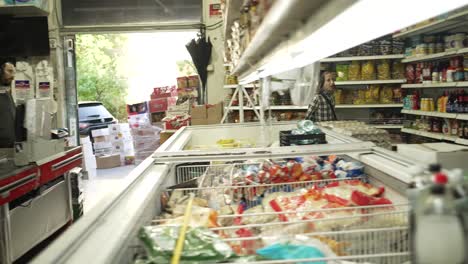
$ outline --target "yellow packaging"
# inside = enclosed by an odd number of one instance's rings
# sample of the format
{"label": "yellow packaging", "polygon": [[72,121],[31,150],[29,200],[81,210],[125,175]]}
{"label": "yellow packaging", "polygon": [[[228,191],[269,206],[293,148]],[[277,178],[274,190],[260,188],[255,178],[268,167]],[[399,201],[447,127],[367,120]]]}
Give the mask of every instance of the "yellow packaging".
{"label": "yellow packaging", "polygon": [[390,64],[389,60],[380,60],[377,66],[377,79],[380,80],[387,80],[391,79],[390,74]]}
{"label": "yellow packaging", "polygon": [[393,102],[393,92],[391,87],[383,87],[380,92],[380,103],[385,104],[389,104]]}
{"label": "yellow packaging", "polygon": [[395,79],[405,79],[405,69],[404,64],[396,60],[394,60],[392,66],[392,78]]}
{"label": "yellow packaging", "polygon": [[361,80],[361,66],[359,61],[352,61],[348,68],[348,80],[353,81]]}
{"label": "yellow packaging", "polygon": [[335,104],[343,104],[343,90],[341,89],[337,89],[334,94],[335,100]]}
{"label": "yellow packaging", "polygon": [[375,78],[375,66],[374,61],[366,61],[362,64],[361,73],[361,79],[364,80],[374,80]]}

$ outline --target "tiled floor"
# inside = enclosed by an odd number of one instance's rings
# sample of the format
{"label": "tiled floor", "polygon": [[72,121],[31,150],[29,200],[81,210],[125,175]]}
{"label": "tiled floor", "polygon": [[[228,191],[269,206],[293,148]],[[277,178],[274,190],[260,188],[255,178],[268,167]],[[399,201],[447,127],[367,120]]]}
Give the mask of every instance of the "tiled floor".
{"label": "tiled floor", "polygon": [[136,166],[126,166],[109,169],[98,169],[89,173],[89,179],[84,181],[84,213],[89,212],[92,208],[109,195],[122,180],[126,178],[129,174]]}

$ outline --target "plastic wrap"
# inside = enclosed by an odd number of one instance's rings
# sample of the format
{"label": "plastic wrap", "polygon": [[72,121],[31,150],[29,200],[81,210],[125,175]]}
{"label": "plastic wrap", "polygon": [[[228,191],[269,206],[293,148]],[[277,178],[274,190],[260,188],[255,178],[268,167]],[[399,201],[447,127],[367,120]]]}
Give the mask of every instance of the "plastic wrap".
{"label": "plastic wrap", "polygon": [[375,65],[374,61],[366,61],[362,63],[361,74],[361,79],[364,80],[374,80],[375,78],[376,71],[375,69]]}
{"label": "plastic wrap", "polygon": [[404,64],[399,61],[395,60],[392,64],[392,78],[395,79],[404,79],[405,77],[405,68]]}
{"label": "plastic wrap", "polygon": [[336,75],[337,73],[336,81],[347,81],[348,79],[348,75],[349,65],[347,64],[337,64],[336,67]]}
{"label": "plastic wrap", "polygon": [[380,92],[380,103],[385,104],[389,104],[393,102],[393,92],[391,87],[383,87]]}
{"label": "plastic wrap", "polygon": [[348,68],[348,78],[350,81],[354,81],[361,80],[361,65],[359,61],[352,61]]}
{"label": "plastic wrap", "polygon": [[377,79],[380,80],[387,80],[391,79],[390,62],[389,60],[382,60],[378,62],[377,67]]}

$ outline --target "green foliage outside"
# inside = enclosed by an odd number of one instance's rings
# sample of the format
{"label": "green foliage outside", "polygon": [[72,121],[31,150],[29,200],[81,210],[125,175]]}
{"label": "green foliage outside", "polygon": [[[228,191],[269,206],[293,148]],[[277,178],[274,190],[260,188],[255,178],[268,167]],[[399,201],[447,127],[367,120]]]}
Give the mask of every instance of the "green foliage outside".
{"label": "green foliage outside", "polygon": [[127,117],[125,100],[128,89],[128,84],[126,79],[119,71],[119,61],[122,61],[124,57],[127,38],[125,35],[115,34],[103,34],[101,35],[77,35],[76,42],[77,73],[78,95],[78,101],[98,101],[102,102],[112,115],[120,121],[126,121]]}

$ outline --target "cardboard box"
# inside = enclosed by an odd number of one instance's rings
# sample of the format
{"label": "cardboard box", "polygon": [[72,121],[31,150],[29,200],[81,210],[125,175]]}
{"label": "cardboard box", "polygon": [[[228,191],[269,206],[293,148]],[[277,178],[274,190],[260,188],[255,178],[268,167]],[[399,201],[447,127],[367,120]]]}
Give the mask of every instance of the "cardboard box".
{"label": "cardboard box", "polygon": [[423,144],[397,144],[397,152],[401,155],[406,157],[411,160],[425,164],[436,163],[442,164],[443,168],[448,169],[456,168],[460,168],[464,170],[468,170],[468,164],[467,160],[468,154],[468,147],[447,143],[427,143]]}
{"label": "cardboard box", "polygon": [[177,80],[177,88],[181,89],[182,87],[182,89],[188,87],[188,78],[186,77],[178,77]]}
{"label": "cardboard box", "polygon": [[151,119],[152,123],[155,123],[162,122],[162,118],[163,120],[167,115],[167,110],[166,112],[152,113],[151,115]]}
{"label": "cardboard box", "polygon": [[190,111],[190,104],[189,100],[188,100],[183,103],[178,105],[174,104],[168,106],[168,110],[166,111],[176,111],[185,112],[189,113]]}
{"label": "cardboard box", "polygon": [[104,128],[100,129],[92,130],[91,133],[93,137],[106,136],[110,134],[108,128]]}
{"label": "cardboard box", "polygon": [[150,113],[163,112],[165,112],[168,108],[168,102],[167,98],[157,98],[159,99],[154,99],[150,101],[149,100],[149,105]]}
{"label": "cardboard box", "polygon": [[193,106],[191,110],[191,115],[192,119],[206,119],[207,117],[207,110],[205,105],[196,105],[198,106]]}
{"label": "cardboard box", "polygon": [[130,105],[127,105],[127,112],[129,116],[142,114],[149,113],[147,102],[143,102],[141,103],[134,104]]}
{"label": "cardboard box", "polygon": [[171,131],[162,131],[160,134],[160,143],[161,145],[168,140],[171,136],[175,134],[175,132]]}
{"label": "cardboard box", "polygon": [[192,126],[197,125],[208,125],[208,119],[191,119],[191,124]]}
{"label": "cardboard box", "polygon": [[106,142],[95,142],[93,145],[95,150],[104,149],[112,148],[112,143],[108,141],[104,141]]}
{"label": "cardboard box", "polygon": [[207,108],[207,117],[209,121],[208,122],[209,124],[213,124],[220,123],[221,120],[223,116],[223,104],[222,102],[214,105],[208,105]]}
{"label": "cardboard box", "polygon": [[104,169],[113,168],[121,166],[121,162],[119,153],[114,155],[100,156],[96,158],[97,169]]}
{"label": "cardboard box", "polygon": [[130,127],[128,123],[120,123],[118,124],[112,124],[108,126],[109,132],[112,136],[113,133],[113,135],[121,133],[130,132]]}
{"label": "cardboard box", "polygon": [[98,137],[93,137],[95,143],[105,142],[108,141],[110,136],[96,136]]}
{"label": "cardboard box", "polygon": [[184,126],[188,126],[190,122],[190,118],[172,118],[174,119],[166,120],[165,119],[164,128],[166,130],[176,130]]}
{"label": "cardboard box", "polygon": [[189,76],[187,77],[188,81],[188,86],[186,86],[192,88],[199,87],[199,81],[200,83],[199,76],[197,75],[193,76]]}

